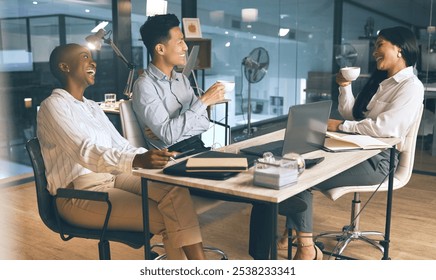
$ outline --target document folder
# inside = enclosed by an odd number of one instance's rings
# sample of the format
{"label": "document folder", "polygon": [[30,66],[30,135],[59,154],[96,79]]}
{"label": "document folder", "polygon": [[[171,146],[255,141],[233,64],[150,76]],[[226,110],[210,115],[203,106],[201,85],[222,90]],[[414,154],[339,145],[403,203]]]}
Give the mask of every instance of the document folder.
{"label": "document folder", "polygon": [[[187,172],[186,166],[188,159],[187,159],[180,162],[167,167],[163,169],[163,173],[168,175],[172,175],[199,178],[217,180],[224,180],[232,177],[238,174],[239,172],[226,171],[214,172],[207,171],[193,172]],[[255,160],[259,157],[256,156],[243,154],[238,154],[228,153],[216,151],[208,151],[194,156],[191,158],[219,158],[223,159],[230,158],[242,158],[247,160],[248,168],[254,165]]]}
{"label": "document folder", "polygon": [[237,172],[246,171],[248,168],[248,163],[246,158],[236,157],[225,158],[219,157],[210,157],[204,158],[200,157],[192,157],[187,160],[186,169],[189,172],[202,172],[206,171],[213,172],[221,172],[225,171],[232,172]]}

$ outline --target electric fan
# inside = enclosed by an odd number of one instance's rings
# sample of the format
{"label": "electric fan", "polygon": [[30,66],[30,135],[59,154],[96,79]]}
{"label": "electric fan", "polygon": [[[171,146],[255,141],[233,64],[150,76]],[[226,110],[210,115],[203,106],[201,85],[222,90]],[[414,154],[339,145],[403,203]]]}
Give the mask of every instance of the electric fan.
{"label": "electric fan", "polygon": [[247,122],[247,131],[246,129],[247,136],[251,136],[252,132],[251,123],[251,110],[252,112],[251,103],[251,84],[261,81],[267,72],[268,67],[269,63],[269,56],[267,50],[261,47],[259,47],[252,50],[249,55],[242,60],[242,64],[244,67],[244,73],[246,78],[248,82],[248,89]]}
{"label": "electric fan", "polygon": [[353,66],[355,64],[358,55],[356,50],[351,44],[345,43],[344,44],[338,45],[335,46],[335,57],[336,61],[340,68],[341,68],[349,66]]}

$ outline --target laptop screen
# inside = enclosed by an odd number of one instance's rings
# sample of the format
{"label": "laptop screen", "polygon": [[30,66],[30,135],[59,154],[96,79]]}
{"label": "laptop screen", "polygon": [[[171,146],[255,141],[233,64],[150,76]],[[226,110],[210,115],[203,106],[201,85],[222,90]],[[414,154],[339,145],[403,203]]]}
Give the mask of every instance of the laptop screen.
{"label": "laptop screen", "polygon": [[326,101],[322,101],[298,105],[292,106],[290,107],[288,117],[283,146],[282,155],[292,152],[301,154],[313,151],[319,149],[323,146],[327,129],[327,123],[330,115],[332,103],[331,99]]}
{"label": "laptop screen", "polygon": [[289,110],[284,139],[260,145],[244,148],[240,150],[241,152],[256,155],[260,157],[266,152],[271,152],[277,156],[283,156],[291,152],[301,154],[309,152],[322,148],[324,144],[327,125],[331,110],[332,103],[331,99],[326,101],[322,101],[298,105],[291,106]]}
{"label": "laptop screen", "polygon": [[185,76],[189,78],[190,75],[195,66],[197,59],[199,51],[199,47],[198,45],[194,45],[191,50],[185,66],[182,72]]}

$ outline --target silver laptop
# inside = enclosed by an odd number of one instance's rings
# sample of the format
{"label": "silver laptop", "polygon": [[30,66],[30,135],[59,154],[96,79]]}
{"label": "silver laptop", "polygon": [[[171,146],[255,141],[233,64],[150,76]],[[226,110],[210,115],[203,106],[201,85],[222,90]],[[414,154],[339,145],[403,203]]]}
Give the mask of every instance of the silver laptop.
{"label": "silver laptop", "polygon": [[244,153],[255,155],[262,157],[265,152],[271,152],[276,156],[284,156],[284,155],[292,152],[302,154],[323,148],[327,127],[327,123],[330,115],[332,104],[331,100],[326,101],[322,101],[298,105],[291,106],[288,113],[287,126],[285,132],[284,140],[280,140],[256,146],[246,148],[239,150]]}

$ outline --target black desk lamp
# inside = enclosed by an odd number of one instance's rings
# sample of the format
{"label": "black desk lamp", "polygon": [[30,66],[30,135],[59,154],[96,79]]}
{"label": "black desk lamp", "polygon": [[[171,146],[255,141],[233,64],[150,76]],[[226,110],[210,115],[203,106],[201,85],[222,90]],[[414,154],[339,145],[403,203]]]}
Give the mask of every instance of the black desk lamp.
{"label": "black desk lamp", "polygon": [[129,73],[126,86],[123,93],[125,95],[129,98],[131,97],[133,82],[134,70],[135,66],[125,58],[125,57],[118,48],[113,42],[110,37],[112,31],[107,32],[103,29],[99,29],[95,34],[90,35],[85,38],[88,43],[88,46],[92,49],[96,50],[100,50],[102,45],[101,41],[103,40],[104,43],[109,44],[118,57],[126,64],[129,70]]}

